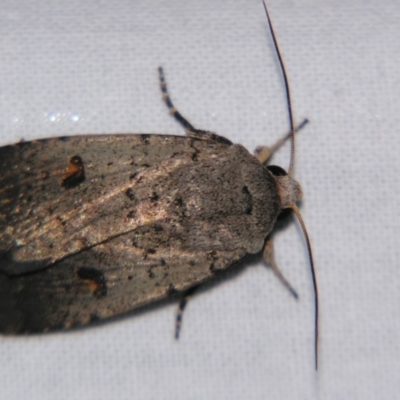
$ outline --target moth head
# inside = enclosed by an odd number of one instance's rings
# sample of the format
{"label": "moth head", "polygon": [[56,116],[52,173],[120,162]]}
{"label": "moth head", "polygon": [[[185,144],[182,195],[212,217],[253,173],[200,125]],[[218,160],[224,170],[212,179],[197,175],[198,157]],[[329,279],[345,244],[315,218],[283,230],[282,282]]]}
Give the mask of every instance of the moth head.
{"label": "moth head", "polygon": [[294,204],[301,200],[303,194],[300,186],[298,182],[291,178],[284,169],[278,166],[271,165],[266,167],[275,178],[277,185],[278,191],[281,201],[281,209],[292,209]]}

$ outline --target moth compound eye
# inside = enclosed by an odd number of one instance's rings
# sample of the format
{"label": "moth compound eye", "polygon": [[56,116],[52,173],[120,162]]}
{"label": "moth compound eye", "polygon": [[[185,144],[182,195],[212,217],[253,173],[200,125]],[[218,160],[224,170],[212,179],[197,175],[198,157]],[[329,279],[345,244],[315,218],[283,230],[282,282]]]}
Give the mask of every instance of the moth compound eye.
{"label": "moth compound eye", "polygon": [[284,208],[280,213],[277,218],[278,221],[281,221],[286,219],[291,215],[293,210],[290,208]]}
{"label": "moth compound eye", "polygon": [[282,168],[278,166],[272,165],[268,166],[267,165],[267,169],[275,176],[286,176],[287,174],[287,172]]}

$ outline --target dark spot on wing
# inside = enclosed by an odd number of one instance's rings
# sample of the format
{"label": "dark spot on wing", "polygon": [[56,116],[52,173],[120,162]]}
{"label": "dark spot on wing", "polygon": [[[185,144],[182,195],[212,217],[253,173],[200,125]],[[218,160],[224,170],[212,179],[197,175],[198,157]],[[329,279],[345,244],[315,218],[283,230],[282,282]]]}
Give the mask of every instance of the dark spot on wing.
{"label": "dark spot on wing", "polygon": [[155,202],[159,200],[159,197],[157,193],[153,192],[150,198],[151,203],[152,202]]}
{"label": "dark spot on wing", "polygon": [[154,225],[154,229],[156,232],[160,232],[164,230],[165,229],[161,226],[163,225],[157,224]]}
{"label": "dark spot on wing", "polygon": [[61,186],[67,189],[73,188],[77,186],[85,180],[85,177],[83,161],[81,157],[76,155],[69,159],[67,170],[66,174],[64,178],[61,182]]}
{"label": "dark spot on wing", "polygon": [[183,200],[181,196],[177,196],[175,200],[175,204],[179,207],[182,207],[184,204]]}
{"label": "dark spot on wing", "polygon": [[134,192],[132,188],[128,188],[125,193],[130,200],[133,201],[135,200],[135,197]]}
{"label": "dark spot on wing", "polygon": [[98,299],[107,295],[107,287],[105,278],[104,273],[97,269],[91,268],[82,267],[77,270],[77,276],[86,282],[89,287],[92,291],[94,296]]}
{"label": "dark spot on wing", "polygon": [[132,219],[134,218],[136,214],[136,210],[132,210],[127,214],[126,219]]}
{"label": "dark spot on wing", "polygon": [[253,207],[252,201],[252,197],[249,191],[247,186],[243,186],[242,188],[242,192],[246,197],[246,206],[245,213],[249,215],[252,213]]}

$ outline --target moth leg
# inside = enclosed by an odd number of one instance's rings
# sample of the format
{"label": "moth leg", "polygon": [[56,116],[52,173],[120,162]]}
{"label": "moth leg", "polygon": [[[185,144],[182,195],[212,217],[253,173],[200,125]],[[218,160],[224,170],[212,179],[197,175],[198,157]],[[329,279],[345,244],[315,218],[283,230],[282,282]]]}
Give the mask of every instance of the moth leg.
{"label": "moth leg", "polygon": [[158,69],[159,74],[160,86],[163,95],[163,99],[171,114],[177,121],[178,123],[182,125],[188,136],[199,138],[205,140],[210,140],[229,144],[233,143],[227,139],[212,132],[198,129],[188,122],[188,120],[182,116],[182,114],[177,110],[173,104],[168,92],[163,69],[161,66]]}
{"label": "moth leg", "polygon": [[175,334],[175,339],[178,340],[179,338],[182,322],[183,312],[187,303],[191,296],[192,296],[199,286],[199,285],[192,287],[184,292],[183,292],[179,305],[177,313],[176,321]]}
{"label": "moth leg", "polygon": [[298,299],[298,295],[297,293],[290,284],[285,278],[279,269],[275,261],[274,256],[274,248],[272,240],[270,236],[268,236],[268,237],[265,244],[263,252],[263,257],[265,262],[270,265],[273,271],[280,281],[290,292],[295,298],[296,299]]}
{"label": "moth leg", "polygon": [[[259,161],[263,164],[266,163],[276,150],[280,148],[285,142],[287,140],[290,138],[291,132],[289,132],[286,134],[273,145],[271,146],[259,146],[255,149],[254,154]],[[294,131],[295,133],[302,129],[309,121],[308,119],[304,119],[301,124],[296,127]]]}

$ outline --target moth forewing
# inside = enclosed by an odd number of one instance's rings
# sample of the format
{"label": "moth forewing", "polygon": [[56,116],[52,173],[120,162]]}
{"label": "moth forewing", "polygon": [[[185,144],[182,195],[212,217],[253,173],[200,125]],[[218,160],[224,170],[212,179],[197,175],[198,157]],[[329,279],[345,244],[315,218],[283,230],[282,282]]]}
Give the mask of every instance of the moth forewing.
{"label": "moth forewing", "polygon": [[[0,233],[1,253],[0,298],[1,312],[0,327],[3,332],[34,332],[78,325],[124,312],[199,284],[249,253],[258,252],[279,211],[279,200],[272,175],[241,146],[181,136],[143,135],[116,135],[49,139],[0,148],[3,171],[8,171],[0,178],[2,217]],[[65,179],[71,176],[71,157],[79,163],[78,173],[84,168],[84,180],[80,174],[76,184],[64,185]]]}

